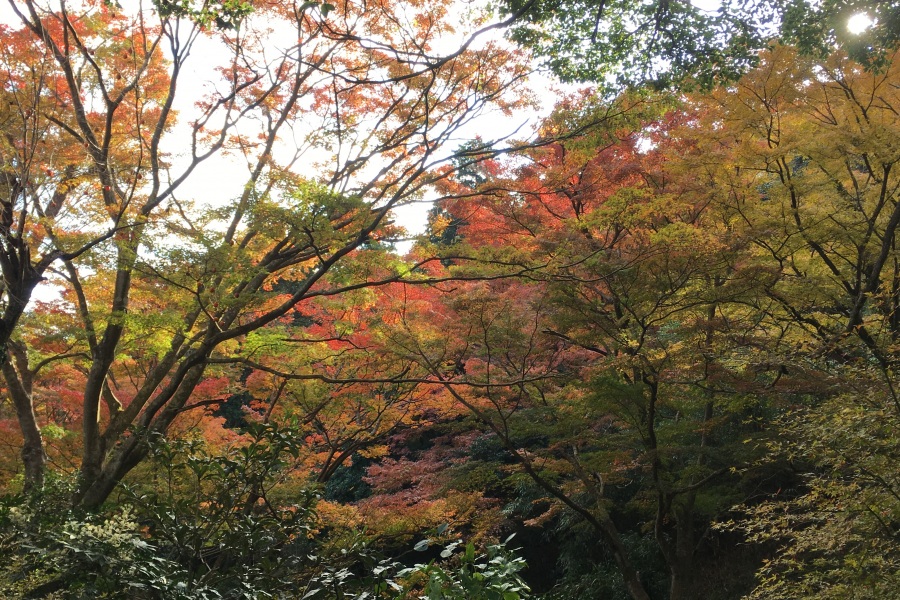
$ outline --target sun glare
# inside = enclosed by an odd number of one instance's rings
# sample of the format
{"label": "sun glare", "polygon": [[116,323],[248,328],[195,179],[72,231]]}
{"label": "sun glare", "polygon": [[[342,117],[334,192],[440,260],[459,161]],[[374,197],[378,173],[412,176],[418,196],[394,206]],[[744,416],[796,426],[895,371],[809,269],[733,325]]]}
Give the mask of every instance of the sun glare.
{"label": "sun glare", "polygon": [[870,27],[873,23],[872,19],[865,13],[857,13],[848,20],[847,27],[850,32],[854,34],[858,34],[861,33]]}

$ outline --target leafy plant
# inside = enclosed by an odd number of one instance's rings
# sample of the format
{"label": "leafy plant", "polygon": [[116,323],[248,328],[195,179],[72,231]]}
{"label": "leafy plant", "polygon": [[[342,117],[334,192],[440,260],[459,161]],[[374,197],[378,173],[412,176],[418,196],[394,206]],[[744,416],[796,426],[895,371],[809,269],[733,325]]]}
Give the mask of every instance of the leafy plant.
{"label": "leafy plant", "polygon": [[[529,597],[530,589],[518,574],[526,567],[524,559],[516,556],[506,546],[513,536],[509,536],[503,543],[488,546],[483,554],[477,554],[474,544],[456,541],[447,545],[439,554],[442,559],[451,560],[450,564],[434,562],[419,564],[399,571],[398,577],[411,579],[415,589],[420,589],[420,600],[517,600]],[[423,540],[416,545],[416,549],[422,551],[429,547],[429,540]]]}

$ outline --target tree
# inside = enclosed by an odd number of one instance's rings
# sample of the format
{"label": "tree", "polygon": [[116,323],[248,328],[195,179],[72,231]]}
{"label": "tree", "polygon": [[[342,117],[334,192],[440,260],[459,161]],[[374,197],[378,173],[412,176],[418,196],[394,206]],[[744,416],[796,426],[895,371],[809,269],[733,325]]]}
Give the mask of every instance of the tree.
{"label": "tree", "polygon": [[[774,40],[792,44],[808,54],[827,56],[836,47],[845,48],[855,60],[868,66],[881,66],[885,53],[898,42],[900,6],[896,1],[848,0],[827,0],[823,2],[775,0],[725,0],[716,6],[684,0],[587,0],[575,3],[552,0],[507,0],[503,5],[505,14],[522,15],[512,30],[512,39],[533,50],[549,69],[567,81],[595,81],[600,84],[631,84],[649,82],[657,86],[691,83],[707,86],[717,81],[735,79],[758,61],[758,53]],[[862,34],[851,33],[847,28],[849,18],[859,13],[866,14],[874,23]]]}
{"label": "tree", "polygon": [[[124,18],[106,15],[103,21],[78,19],[62,26],[61,19],[49,19],[45,25],[32,13],[32,28],[3,28],[10,41],[3,53],[4,104],[3,127],[3,186],[2,265],[3,276],[0,339],[2,362],[24,440],[22,453],[27,484],[40,484],[44,460],[41,438],[31,403],[31,378],[22,347],[8,346],[35,287],[56,263],[70,264],[97,245],[117,236],[130,236],[131,226],[122,222],[123,215],[115,210],[115,193],[134,194],[137,180],[146,166],[145,152],[158,152],[153,145],[145,149],[141,136],[152,134],[159,139],[170,123],[158,115],[157,105],[163,104],[168,77],[150,30],[136,28],[130,41],[121,37],[109,39],[98,58],[108,57],[101,68],[91,47],[99,28],[129,28]],[[107,206],[110,225],[83,229],[84,221]],[[108,117],[115,113],[121,118],[104,122],[102,112],[91,111],[88,102],[105,103]],[[114,194],[113,168],[123,180]],[[9,351],[16,353],[19,373],[7,357]],[[63,47],[52,43],[53,35],[67,39]],[[68,61],[68,53],[77,49],[77,64]],[[43,49],[35,35],[42,36],[49,46]]]}
{"label": "tree", "polygon": [[[258,7],[250,14],[245,5],[175,5],[165,2],[132,13],[106,2],[91,2],[50,12],[30,0],[12,4],[22,28],[6,32],[21,44],[3,71],[15,110],[6,122],[19,128],[3,139],[20,154],[6,153],[5,299],[5,343],[11,338],[34,285],[52,269],[70,315],[84,331],[65,340],[72,350],[53,357],[81,363],[86,373],[81,414],[83,447],[77,503],[96,508],[148,451],[147,439],[166,430],[185,411],[211,360],[240,362],[245,337],[287,318],[313,298],[335,296],[409,277],[409,269],[378,268],[366,245],[390,233],[391,208],[416,198],[447,173],[434,168],[453,159],[440,149],[454,133],[491,105],[507,111],[519,101],[511,92],[526,70],[515,66],[516,54],[492,44],[476,51],[465,46],[439,57],[433,48],[446,26],[447,7],[301,3]],[[4,373],[25,438],[26,485],[40,486],[43,450],[26,378],[37,366],[26,350],[23,361],[5,361]],[[223,152],[247,163],[246,183],[204,206],[179,196],[202,162]],[[174,108],[192,56],[201,44],[210,44],[220,60],[209,94],[197,100],[195,116],[185,131]],[[289,292],[276,287],[277,281],[292,281]]]}
{"label": "tree", "polygon": [[871,73],[839,52],[822,61],[799,58],[792,48],[779,47],[764,56],[761,65],[730,89],[698,102],[703,114],[690,128],[698,151],[686,161],[697,182],[696,194],[708,193],[735,232],[750,242],[741,268],[767,274],[758,298],[750,305],[758,322],[761,355],[755,369],[778,373],[772,382],[792,402],[791,410],[778,423],[779,435],[772,452],[789,457],[800,471],[805,487],[748,508],[750,515],[743,525],[757,542],[778,541],[782,551],[764,566],[755,597],[884,597],[893,581],[871,574],[895,572],[898,554],[896,539],[897,483],[894,456],[898,414],[896,368],[898,265],[896,242],[900,212],[897,195],[897,153],[891,141],[896,136],[896,55],[888,55],[882,73]]}
{"label": "tree", "polygon": [[[896,192],[896,71],[890,56],[882,73],[870,71],[838,52],[821,61],[780,45],[761,56],[761,65],[727,88],[690,96],[644,121],[640,103],[626,111],[579,97],[543,125],[546,133],[579,132],[494,170],[473,195],[444,202],[443,210],[463,224],[446,252],[445,267],[459,280],[479,274],[481,281],[454,284],[451,295],[440,288],[393,295],[395,318],[383,329],[384,345],[418,366],[481,421],[542,493],[548,510],[530,521],[547,523],[563,511],[585,521],[608,548],[632,598],[649,598],[649,587],[626,535],[650,531],[667,569],[671,598],[700,597],[699,561],[713,532],[711,525],[743,500],[744,528],[762,553],[777,542],[782,551],[763,563],[754,597],[883,597],[895,580],[878,574],[897,565],[896,386],[896,229],[900,221]],[[482,259],[477,269],[452,259],[477,254]],[[511,265],[522,270],[519,279],[504,276]],[[605,123],[603,128],[580,129],[584,121]]]}
{"label": "tree", "polygon": [[[569,100],[541,127],[548,135],[576,131],[564,141],[533,150],[493,174],[471,198],[449,200],[443,208],[460,221],[461,243],[447,249],[447,257],[478,254],[483,260],[477,271],[486,281],[455,285],[452,294],[396,296],[402,320],[386,333],[387,343],[406,360],[413,360],[486,425],[548,502],[545,514],[526,517],[533,523],[548,523],[564,512],[591,525],[594,538],[607,548],[632,598],[648,598],[648,574],[627,541],[650,533],[667,571],[671,599],[700,596],[696,559],[706,551],[712,521],[742,499],[742,488],[757,475],[737,476],[758,451],[750,442],[761,435],[751,416],[766,409],[770,394],[748,374],[744,347],[755,340],[758,316],[744,308],[758,299],[769,280],[767,272],[745,264],[748,240],[731,229],[718,206],[698,190],[697,171],[684,168],[683,155],[696,153],[695,143],[680,133],[699,117],[690,107],[634,95],[612,104],[584,95]],[[528,265],[523,277],[491,279],[510,265]],[[471,265],[449,265],[450,272],[473,274]],[[604,123],[585,131],[581,122]]]}

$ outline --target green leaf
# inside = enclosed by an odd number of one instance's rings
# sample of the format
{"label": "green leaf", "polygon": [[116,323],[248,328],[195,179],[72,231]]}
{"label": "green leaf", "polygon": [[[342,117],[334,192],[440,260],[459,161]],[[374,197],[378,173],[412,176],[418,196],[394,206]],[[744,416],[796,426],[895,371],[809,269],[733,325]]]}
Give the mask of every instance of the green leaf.
{"label": "green leaf", "polygon": [[466,544],[465,557],[466,562],[473,562],[475,557],[475,549],[473,543]]}

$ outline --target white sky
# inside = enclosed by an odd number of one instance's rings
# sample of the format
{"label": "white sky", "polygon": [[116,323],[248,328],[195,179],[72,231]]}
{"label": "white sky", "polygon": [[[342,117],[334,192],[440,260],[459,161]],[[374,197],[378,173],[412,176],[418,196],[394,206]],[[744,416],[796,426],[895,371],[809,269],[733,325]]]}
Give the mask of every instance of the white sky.
{"label": "white sky", "polygon": [[[549,79],[536,74],[529,86],[536,93],[542,106],[536,111],[520,111],[513,115],[504,115],[498,111],[487,112],[458,132],[458,145],[479,136],[484,139],[498,139],[517,132],[516,137],[527,138],[532,132],[532,127],[552,108],[556,94],[550,91]],[[243,161],[236,157],[219,155],[204,162],[179,189],[178,197],[183,198],[191,197],[199,199],[212,196],[230,200],[240,193],[247,178],[248,170]],[[180,112],[180,119],[183,125],[191,121],[194,100],[204,95],[204,90],[214,76],[211,70],[216,64],[211,58],[218,49],[213,41],[200,39],[192,55],[188,76],[181,80],[186,84],[179,88],[176,107]],[[431,201],[427,198],[419,202],[398,206],[394,211],[395,222],[405,228],[411,236],[423,233],[427,222],[427,214],[431,207]],[[470,46],[476,50],[484,43],[502,38],[502,31],[493,30],[481,36]],[[462,36],[451,36],[444,42],[445,52],[452,52],[460,46]],[[285,47],[293,44],[296,33],[291,32],[285,39]],[[402,254],[412,245],[411,241],[400,245],[398,251]],[[186,128],[181,132],[173,132],[173,137],[183,137],[187,140]],[[316,177],[314,172],[304,173],[299,169],[300,173],[312,178]],[[456,149],[455,145],[446,149],[448,154]],[[278,45],[278,40],[276,35],[273,39],[273,45]],[[285,154],[292,149],[285,146]],[[438,45],[438,52],[443,49]]]}
{"label": "white sky", "polygon": [[[485,115],[464,131],[461,141],[467,137],[471,139],[479,135],[486,139],[498,138],[519,129],[519,137],[526,137],[530,132],[530,128],[551,110],[557,94],[551,90],[551,82],[546,76],[534,75],[529,84],[542,105],[538,111],[520,112],[513,116],[505,116],[496,112]],[[242,161],[225,156],[218,156],[201,165],[181,189],[179,196],[201,198],[215,196],[229,199],[241,190],[248,172]],[[192,62],[193,73],[182,81],[194,89],[180,89],[178,107],[184,116],[183,121],[188,121],[194,99],[201,96],[211,74],[202,72],[213,64],[213,60],[203,61],[203,53],[212,53],[215,49],[209,41],[201,39]],[[413,235],[423,232],[430,203],[426,201],[398,207],[395,211],[395,220]],[[856,14],[847,25],[852,32],[862,32],[872,21],[864,14]],[[720,7],[720,0],[691,0],[692,4],[704,10],[715,11]],[[501,37],[503,32],[495,31],[482,38],[482,42]],[[446,43],[447,51],[456,49],[459,39],[448,39]]]}
{"label": "white sky", "polygon": [[[247,178],[247,167],[241,159],[221,155],[202,163],[179,190],[178,198],[193,198],[200,202],[216,198],[221,202],[233,199],[240,193]],[[460,142],[481,135],[484,139],[498,138],[519,129],[519,138],[528,136],[533,125],[552,108],[556,94],[551,91],[550,81],[546,77],[534,76],[529,85],[543,105],[540,110],[521,112],[508,117],[496,112],[484,115],[462,132]],[[216,62],[211,57],[219,51],[212,42],[200,39],[190,62],[188,76],[182,78],[176,106],[180,112],[183,129],[174,131],[170,136],[170,147],[177,146],[180,139],[188,140],[186,125],[194,111],[193,102],[203,95],[208,82],[215,78],[212,68]],[[396,221],[414,235],[423,231],[430,202],[424,201],[419,203],[400,207],[395,211]],[[854,32],[861,32],[872,22],[863,14],[859,14],[850,19],[847,27]],[[16,25],[17,21],[7,2],[0,2],[0,21]],[[713,11],[719,7],[721,0],[692,0],[693,4],[701,9]],[[446,48],[451,49],[457,46],[459,40],[448,40]],[[483,40],[500,37],[503,32],[495,31]],[[307,173],[311,178],[315,173]],[[121,0],[127,5],[128,0]]]}

